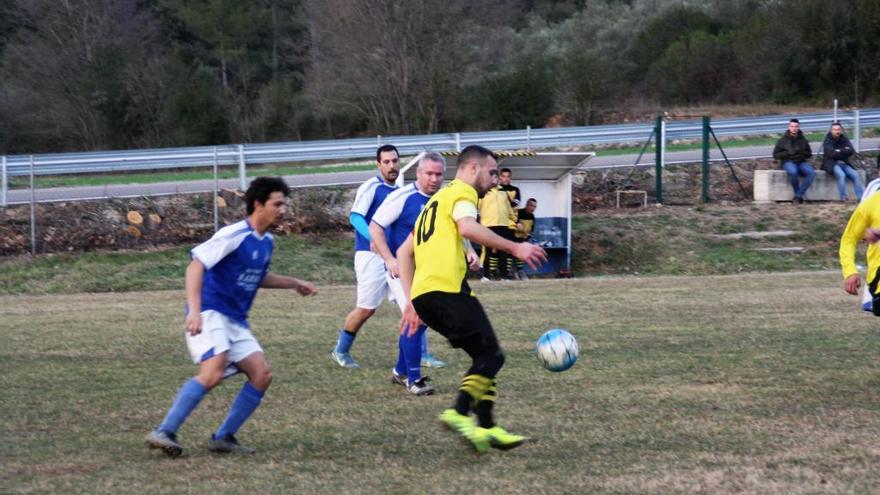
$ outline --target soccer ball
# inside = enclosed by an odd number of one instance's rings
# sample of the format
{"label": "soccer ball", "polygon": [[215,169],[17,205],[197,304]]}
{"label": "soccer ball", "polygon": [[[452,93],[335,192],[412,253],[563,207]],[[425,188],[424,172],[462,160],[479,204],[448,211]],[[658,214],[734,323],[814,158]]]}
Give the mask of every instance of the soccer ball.
{"label": "soccer ball", "polygon": [[563,329],[551,329],[542,335],[538,340],[536,344],[536,355],[538,359],[545,368],[554,372],[559,372],[567,370],[576,362],[579,351],[578,345],[574,337],[567,331]]}

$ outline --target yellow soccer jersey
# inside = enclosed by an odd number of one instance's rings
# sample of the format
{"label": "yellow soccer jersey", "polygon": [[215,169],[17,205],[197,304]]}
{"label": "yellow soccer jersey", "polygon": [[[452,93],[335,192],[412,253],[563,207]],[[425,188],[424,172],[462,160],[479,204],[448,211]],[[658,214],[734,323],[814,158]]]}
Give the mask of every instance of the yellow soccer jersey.
{"label": "yellow soccer jersey", "polygon": [[[859,204],[851,216],[841,238],[839,252],[840,262],[844,279],[858,272],[855,263],[856,249],[859,242],[868,228],[880,228],[880,194],[873,194]],[[880,246],[875,243],[868,245],[866,256],[868,264],[866,279],[869,284],[874,280],[880,267]]]}
{"label": "yellow soccer jersey", "polygon": [[516,239],[525,239],[529,238],[533,231],[535,220],[534,214],[529,213],[525,210],[520,210],[519,213],[518,223],[522,225],[522,229],[517,229],[515,235]]}
{"label": "yellow soccer jersey", "polygon": [[459,293],[465,280],[467,267],[463,242],[453,215],[454,206],[461,201],[471,203],[475,212],[478,199],[477,192],[473,187],[459,180],[453,180],[433,196],[424,207],[416,222],[414,236],[415,271],[411,293],[413,299],[422,294],[434,291],[453,293]]}
{"label": "yellow soccer jersey", "polygon": [[515,228],[516,224],[516,211],[511,207],[508,194],[500,189],[496,186],[488,191],[479,202],[480,222],[483,226],[490,227],[504,226],[510,228]]}

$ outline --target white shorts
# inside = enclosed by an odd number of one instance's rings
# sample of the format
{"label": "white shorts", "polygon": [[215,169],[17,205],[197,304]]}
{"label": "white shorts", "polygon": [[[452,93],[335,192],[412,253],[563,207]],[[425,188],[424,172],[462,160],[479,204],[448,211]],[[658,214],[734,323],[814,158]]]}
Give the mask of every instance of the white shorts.
{"label": "white shorts", "polygon": [[244,359],[255,352],[262,352],[262,348],[248,328],[230,319],[226,316],[214,310],[206,310],[201,313],[203,326],[200,333],[192,337],[187,330],[186,335],[187,347],[194,363],[198,364],[211,357],[228,351],[227,358],[229,365],[224,376],[225,378],[238,371],[234,364]]}
{"label": "white shorts", "polygon": [[403,291],[401,282],[399,278],[391,278],[390,273],[387,276],[387,282],[389,294],[389,300],[396,302],[402,313],[405,311],[407,300]]}
{"label": "white shorts", "polygon": [[357,251],[355,254],[354,263],[357,282],[357,300],[356,307],[366,309],[377,309],[388,292],[388,287],[386,279],[386,270],[384,262],[381,256],[370,251]]}

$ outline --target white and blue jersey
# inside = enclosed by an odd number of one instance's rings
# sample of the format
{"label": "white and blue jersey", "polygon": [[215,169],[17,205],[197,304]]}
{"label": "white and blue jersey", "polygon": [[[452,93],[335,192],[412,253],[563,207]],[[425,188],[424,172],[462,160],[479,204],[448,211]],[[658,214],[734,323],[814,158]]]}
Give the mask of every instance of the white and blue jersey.
{"label": "white and blue jersey", "polygon": [[414,182],[391,193],[375,213],[372,220],[385,229],[385,233],[389,248],[395,256],[398,249],[406,240],[408,236],[413,230],[418,217],[430,197],[419,190]]}
{"label": "white and blue jersey", "polygon": [[222,228],[207,241],[192,249],[191,256],[201,262],[206,268],[201,292],[202,310],[214,310],[243,325],[248,328],[247,315],[259,287],[267,273],[273,252],[273,236],[268,232],[261,236],[244,220],[233,224]]}
{"label": "white and blue jersey", "polygon": [[[373,216],[388,195],[397,189],[397,185],[388,185],[381,177],[377,176],[366,181],[358,188],[352,208],[351,213],[355,213],[359,214],[365,218],[367,225],[371,222]],[[356,230],[355,251],[370,251],[370,242]]]}

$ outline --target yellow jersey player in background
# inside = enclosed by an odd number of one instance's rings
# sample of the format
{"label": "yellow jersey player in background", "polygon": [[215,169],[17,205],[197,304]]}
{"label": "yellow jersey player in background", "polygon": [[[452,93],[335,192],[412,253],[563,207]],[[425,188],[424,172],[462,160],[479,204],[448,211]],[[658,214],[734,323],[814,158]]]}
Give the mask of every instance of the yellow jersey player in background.
{"label": "yellow jersey player in background", "polygon": [[875,315],[880,316],[880,302],[878,302],[878,283],[880,283],[880,247],[877,243],[880,238],[880,194],[873,194],[863,199],[851,216],[841,238],[839,250],[840,262],[844,279],[844,291],[854,295],[858,294],[861,283],[855,260],[857,246],[860,240],[864,239],[869,243],[866,255],[868,264],[866,276],[869,291],[872,297],[872,310]]}
{"label": "yellow jersey player in background", "polygon": [[[477,452],[484,452],[490,448],[509,449],[521,445],[527,438],[509,433],[494,423],[492,410],[496,397],[496,375],[503,365],[504,356],[488,317],[466,282],[466,256],[463,239],[509,253],[534,268],[547,259],[546,252],[539,246],[528,243],[517,243],[499,236],[477,222],[477,199],[493,186],[497,175],[496,157],[491,151],[479,146],[468,146],[459,154],[456,178],[433,196],[425,206],[416,223],[414,232],[398,250],[399,272],[405,295],[409,300],[401,324],[401,331],[415,332],[421,321],[447,338],[452,347],[463,349],[474,361],[462,381],[454,407],[443,411],[440,417],[442,423],[468,440]],[[469,415],[475,412],[479,424]]]}

